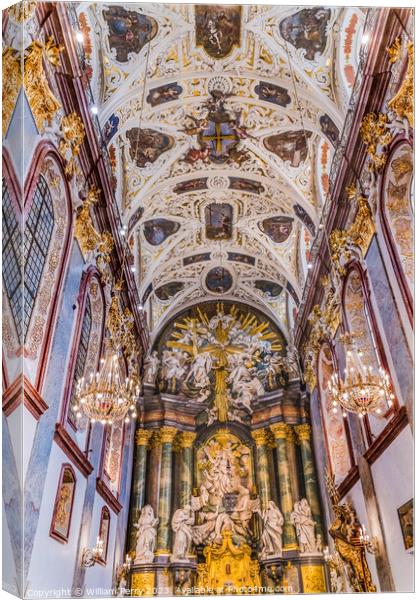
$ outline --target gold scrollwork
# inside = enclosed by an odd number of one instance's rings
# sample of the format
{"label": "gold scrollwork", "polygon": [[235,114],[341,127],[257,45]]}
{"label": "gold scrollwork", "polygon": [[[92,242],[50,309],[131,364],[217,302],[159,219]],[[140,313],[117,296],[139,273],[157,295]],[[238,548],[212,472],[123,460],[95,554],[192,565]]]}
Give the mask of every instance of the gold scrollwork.
{"label": "gold scrollwork", "polygon": [[94,253],[97,267],[101,273],[104,282],[109,281],[109,275],[107,270],[107,266],[110,262],[114,244],[112,236],[109,232],[105,232],[99,233],[94,226],[90,212],[90,207],[98,201],[100,194],[100,190],[95,186],[91,186],[81,208],[77,214],[75,226],[75,235],[85,259],[89,253]]}
{"label": "gold scrollwork", "polygon": [[54,95],[50,88],[44,69],[43,62],[44,59],[56,68],[59,64],[59,55],[64,47],[56,44],[51,36],[46,43],[36,40],[31,43],[25,51],[24,62],[24,89],[37,127],[40,132],[44,131],[46,124],[50,126],[55,113],[61,108],[61,104]]}
{"label": "gold scrollwork", "polygon": [[408,57],[408,61],[406,73],[403,81],[396,95],[389,101],[388,106],[398,117],[407,119],[410,127],[414,127],[414,45],[410,42],[407,47]]}
{"label": "gold scrollwork", "polygon": [[397,37],[389,48],[386,49],[388,53],[389,57],[389,63],[393,64],[395,63],[400,59],[401,55],[401,41],[399,37]]}
{"label": "gold scrollwork", "polygon": [[66,175],[70,178],[79,171],[76,161],[76,159],[79,155],[81,146],[85,137],[85,129],[81,117],[77,114],[73,112],[63,117],[61,121],[61,126],[62,138],[59,143],[59,151],[62,157],[67,161],[65,169]]}
{"label": "gold scrollwork", "polygon": [[392,141],[392,135],[387,126],[389,125],[387,115],[382,113],[375,114],[372,112],[365,115],[362,121],[361,128],[361,135],[362,141],[366,144],[368,154],[371,160],[370,167],[373,171],[380,171],[385,165],[387,158],[386,146]]}
{"label": "gold scrollwork", "polygon": [[2,130],[3,136],[6,134],[13,112],[22,82],[21,67],[21,56],[18,51],[10,47],[3,48],[2,59],[3,80],[2,95]]}
{"label": "gold scrollwork", "polygon": [[239,546],[233,544],[231,531],[223,531],[223,539],[221,544],[213,544],[206,546],[203,553],[206,560],[205,564],[199,564],[197,570],[197,587],[204,590],[206,594],[253,593],[259,593],[261,582],[258,562],[251,559],[251,549],[246,543]]}
{"label": "gold scrollwork", "polygon": [[301,569],[303,588],[303,593],[319,593],[326,592],[326,585],[324,569],[323,565],[302,565]]}

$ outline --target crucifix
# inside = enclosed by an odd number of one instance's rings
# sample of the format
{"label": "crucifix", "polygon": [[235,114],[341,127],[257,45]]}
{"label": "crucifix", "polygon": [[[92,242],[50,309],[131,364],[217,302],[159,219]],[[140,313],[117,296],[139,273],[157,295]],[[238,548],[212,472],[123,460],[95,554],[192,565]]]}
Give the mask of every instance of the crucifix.
{"label": "crucifix", "polygon": [[[236,317],[237,310],[234,306],[230,312],[230,319],[224,312],[223,303],[218,303],[216,316],[218,320],[215,327],[210,327],[210,322],[207,315],[198,309],[199,320],[195,318],[185,318],[182,323],[176,323],[177,328],[189,333],[190,342],[180,341],[187,336],[179,331],[173,332],[172,336],[176,340],[171,340],[167,343],[167,347],[183,350],[194,360],[200,354],[208,353],[212,358],[212,368],[215,374],[214,401],[217,417],[220,422],[228,422],[228,407],[229,393],[227,381],[229,361],[229,357],[235,354],[243,354],[248,348],[244,345],[235,344],[230,341],[232,327],[239,322]],[[276,338],[276,334],[270,331],[263,333],[269,326],[267,322],[257,324],[255,316],[248,313],[240,322],[243,329],[251,328],[250,334],[259,334],[259,340]],[[214,340],[210,343],[205,343],[207,335],[211,334]],[[200,339],[199,335],[205,336]]]}

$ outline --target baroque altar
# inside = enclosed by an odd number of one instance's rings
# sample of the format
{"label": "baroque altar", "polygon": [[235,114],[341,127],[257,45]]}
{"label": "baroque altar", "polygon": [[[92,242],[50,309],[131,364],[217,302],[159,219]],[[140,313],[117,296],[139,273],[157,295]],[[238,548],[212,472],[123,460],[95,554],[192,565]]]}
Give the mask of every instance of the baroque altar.
{"label": "baroque altar", "polygon": [[280,331],[263,315],[232,303],[208,303],[179,315],[169,324],[145,361],[144,388],[135,455],[127,550],[132,557],[131,582],[144,583],[136,586],[136,595],[197,595],[215,593],[253,593],[287,591],[291,593],[327,591],[325,561],[322,550],[326,540],[322,517],[312,449],[308,402],[302,387],[293,351]]}

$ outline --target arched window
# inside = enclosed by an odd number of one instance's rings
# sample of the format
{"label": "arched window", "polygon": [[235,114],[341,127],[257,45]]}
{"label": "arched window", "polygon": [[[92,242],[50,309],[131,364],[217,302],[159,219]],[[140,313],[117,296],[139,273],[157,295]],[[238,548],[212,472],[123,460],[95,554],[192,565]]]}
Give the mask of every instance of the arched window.
{"label": "arched window", "polygon": [[103,542],[103,551],[101,556],[97,561],[103,564],[106,564],[108,548],[109,541],[110,523],[110,511],[105,505],[102,509],[98,536]]}
{"label": "arched window", "polygon": [[71,522],[76,483],[76,478],[73,468],[69,465],[63,465],[61,472],[56,496],[54,505],[52,521],[50,531],[50,535],[60,541],[65,542],[68,540]]}
{"label": "arched window", "polygon": [[331,349],[328,344],[324,344],[321,349],[319,355],[318,382],[322,420],[330,466],[335,476],[338,485],[347,475],[353,464],[348,430],[340,407],[333,407],[328,389],[328,383],[333,373],[334,367]]}
{"label": "arched window", "polygon": [[2,244],[3,260],[2,271],[4,284],[17,333],[20,341],[22,337],[22,271],[21,267],[22,249],[22,235],[21,230],[12,201],[5,178],[3,176],[2,183],[2,197],[3,201],[2,206]]}
{"label": "arched window", "polygon": [[391,154],[385,173],[381,197],[381,215],[384,228],[385,238],[397,278],[410,307],[412,308],[412,301],[414,281],[414,219],[412,203],[413,173],[413,153],[410,144],[405,142],[399,144]]}
{"label": "arched window", "polygon": [[107,428],[105,435],[105,448],[103,470],[103,478],[107,486],[116,497],[118,497],[120,486],[121,471],[123,451],[124,437],[124,421],[120,421],[112,424],[112,426]]}
{"label": "arched window", "polygon": [[[90,268],[83,275],[80,287],[78,303],[79,307],[76,317],[76,325],[74,330],[73,343],[69,360],[69,365],[66,377],[67,385],[64,393],[61,417],[61,424],[69,422],[74,430],[80,429],[78,433],[86,432],[87,428],[86,418],[77,419],[74,407],[76,405],[75,396],[77,381],[84,376],[88,376],[97,371],[102,342],[105,314],[105,304],[102,287],[98,272],[94,268]],[[81,437],[78,442],[83,443],[85,433]]]}
{"label": "arched window", "polygon": [[[386,368],[385,360],[381,350],[379,349],[377,336],[373,321],[374,317],[370,310],[366,299],[361,271],[357,268],[353,268],[349,273],[345,284],[344,303],[347,330],[351,334],[355,350],[362,354],[361,361],[363,365],[370,366],[375,370],[381,366]],[[385,403],[381,414],[377,416],[369,415],[365,422],[369,434],[378,435],[386,424],[386,419],[391,416],[392,411],[388,411]]]}
{"label": "arched window", "polygon": [[78,350],[74,369],[71,398],[69,408],[69,420],[74,424],[76,421],[76,416],[73,409],[75,392],[76,390],[77,381],[84,375],[92,325],[92,312],[90,299],[87,295],[84,315],[81,328]]}
{"label": "arched window", "polygon": [[52,197],[48,186],[43,176],[41,174],[36,186],[32,203],[24,227],[24,257],[25,261],[24,274],[24,296],[23,329],[25,341],[43,272],[54,227],[54,213]]}

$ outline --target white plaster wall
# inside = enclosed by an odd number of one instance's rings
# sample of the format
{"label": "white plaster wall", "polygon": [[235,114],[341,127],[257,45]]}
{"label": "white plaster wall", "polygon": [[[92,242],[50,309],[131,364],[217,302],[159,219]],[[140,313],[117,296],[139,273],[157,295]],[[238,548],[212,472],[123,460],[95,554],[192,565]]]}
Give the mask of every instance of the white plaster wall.
{"label": "white plaster wall", "polygon": [[98,563],[86,570],[85,583],[85,595],[90,595],[94,596],[99,595],[111,596],[111,591],[113,574],[117,521],[118,517],[106,503],[100,495],[96,493],[93,508],[90,535],[89,540],[90,548],[94,547],[99,533],[101,511],[104,506],[108,506],[110,513],[110,528],[106,566]]}
{"label": "white plaster wall", "polygon": [[[27,594],[29,589],[38,590],[71,590],[74,571],[82,511],[86,487],[86,478],[74,467],[77,480],[68,543],[61,543],[49,535],[50,528],[58,482],[62,464],[71,462],[55,442],[53,443],[48,468],[35,539],[28,574]],[[65,595],[64,591],[61,595]]]}
{"label": "white plaster wall", "polygon": [[7,522],[5,509],[4,507],[4,503],[2,503],[2,583],[3,589],[13,594],[18,594],[16,567],[10,538],[9,529]]}
{"label": "white plaster wall", "polygon": [[[358,481],[351,489],[349,493],[345,496],[345,500],[351,502],[358,516],[360,523],[365,525],[368,533],[370,534],[366,509],[364,498],[360,481]],[[376,564],[376,561],[373,555],[367,553],[366,556],[368,565],[371,572],[373,582],[376,586],[377,591],[381,591],[378,579]]]}
{"label": "white plaster wall", "polygon": [[28,409],[24,409],[22,404],[19,405],[7,418],[7,423],[9,430],[10,439],[14,456],[19,479],[20,488],[23,489],[22,480],[22,463],[24,451],[23,444],[24,439],[22,425],[24,411]]}
{"label": "white plaster wall", "polygon": [[23,462],[22,466],[23,472],[23,477],[25,478],[31,454],[34,439],[38,422],[29,411],[25,406],[23,409],[23,458],[22,456]]}
{"label": "white plaster wall", "polygon": [[414,588],[414,556],[405,550],[397,509],[412,498],[414,494],[413,486],[414,474],[414,443],[410,428],[407,426],[371,467],[375,488],[379,503],[388,555],[390,562],[396,590],[400,592],[412,592]]}
{"label": "white plaster wall", "polygon": [[29,166],[35,149],[41,138],[38,133],[32,113],[22,88],[19,94],[4,143],[11,157],[17,177],[20,180],[25,178]]}

